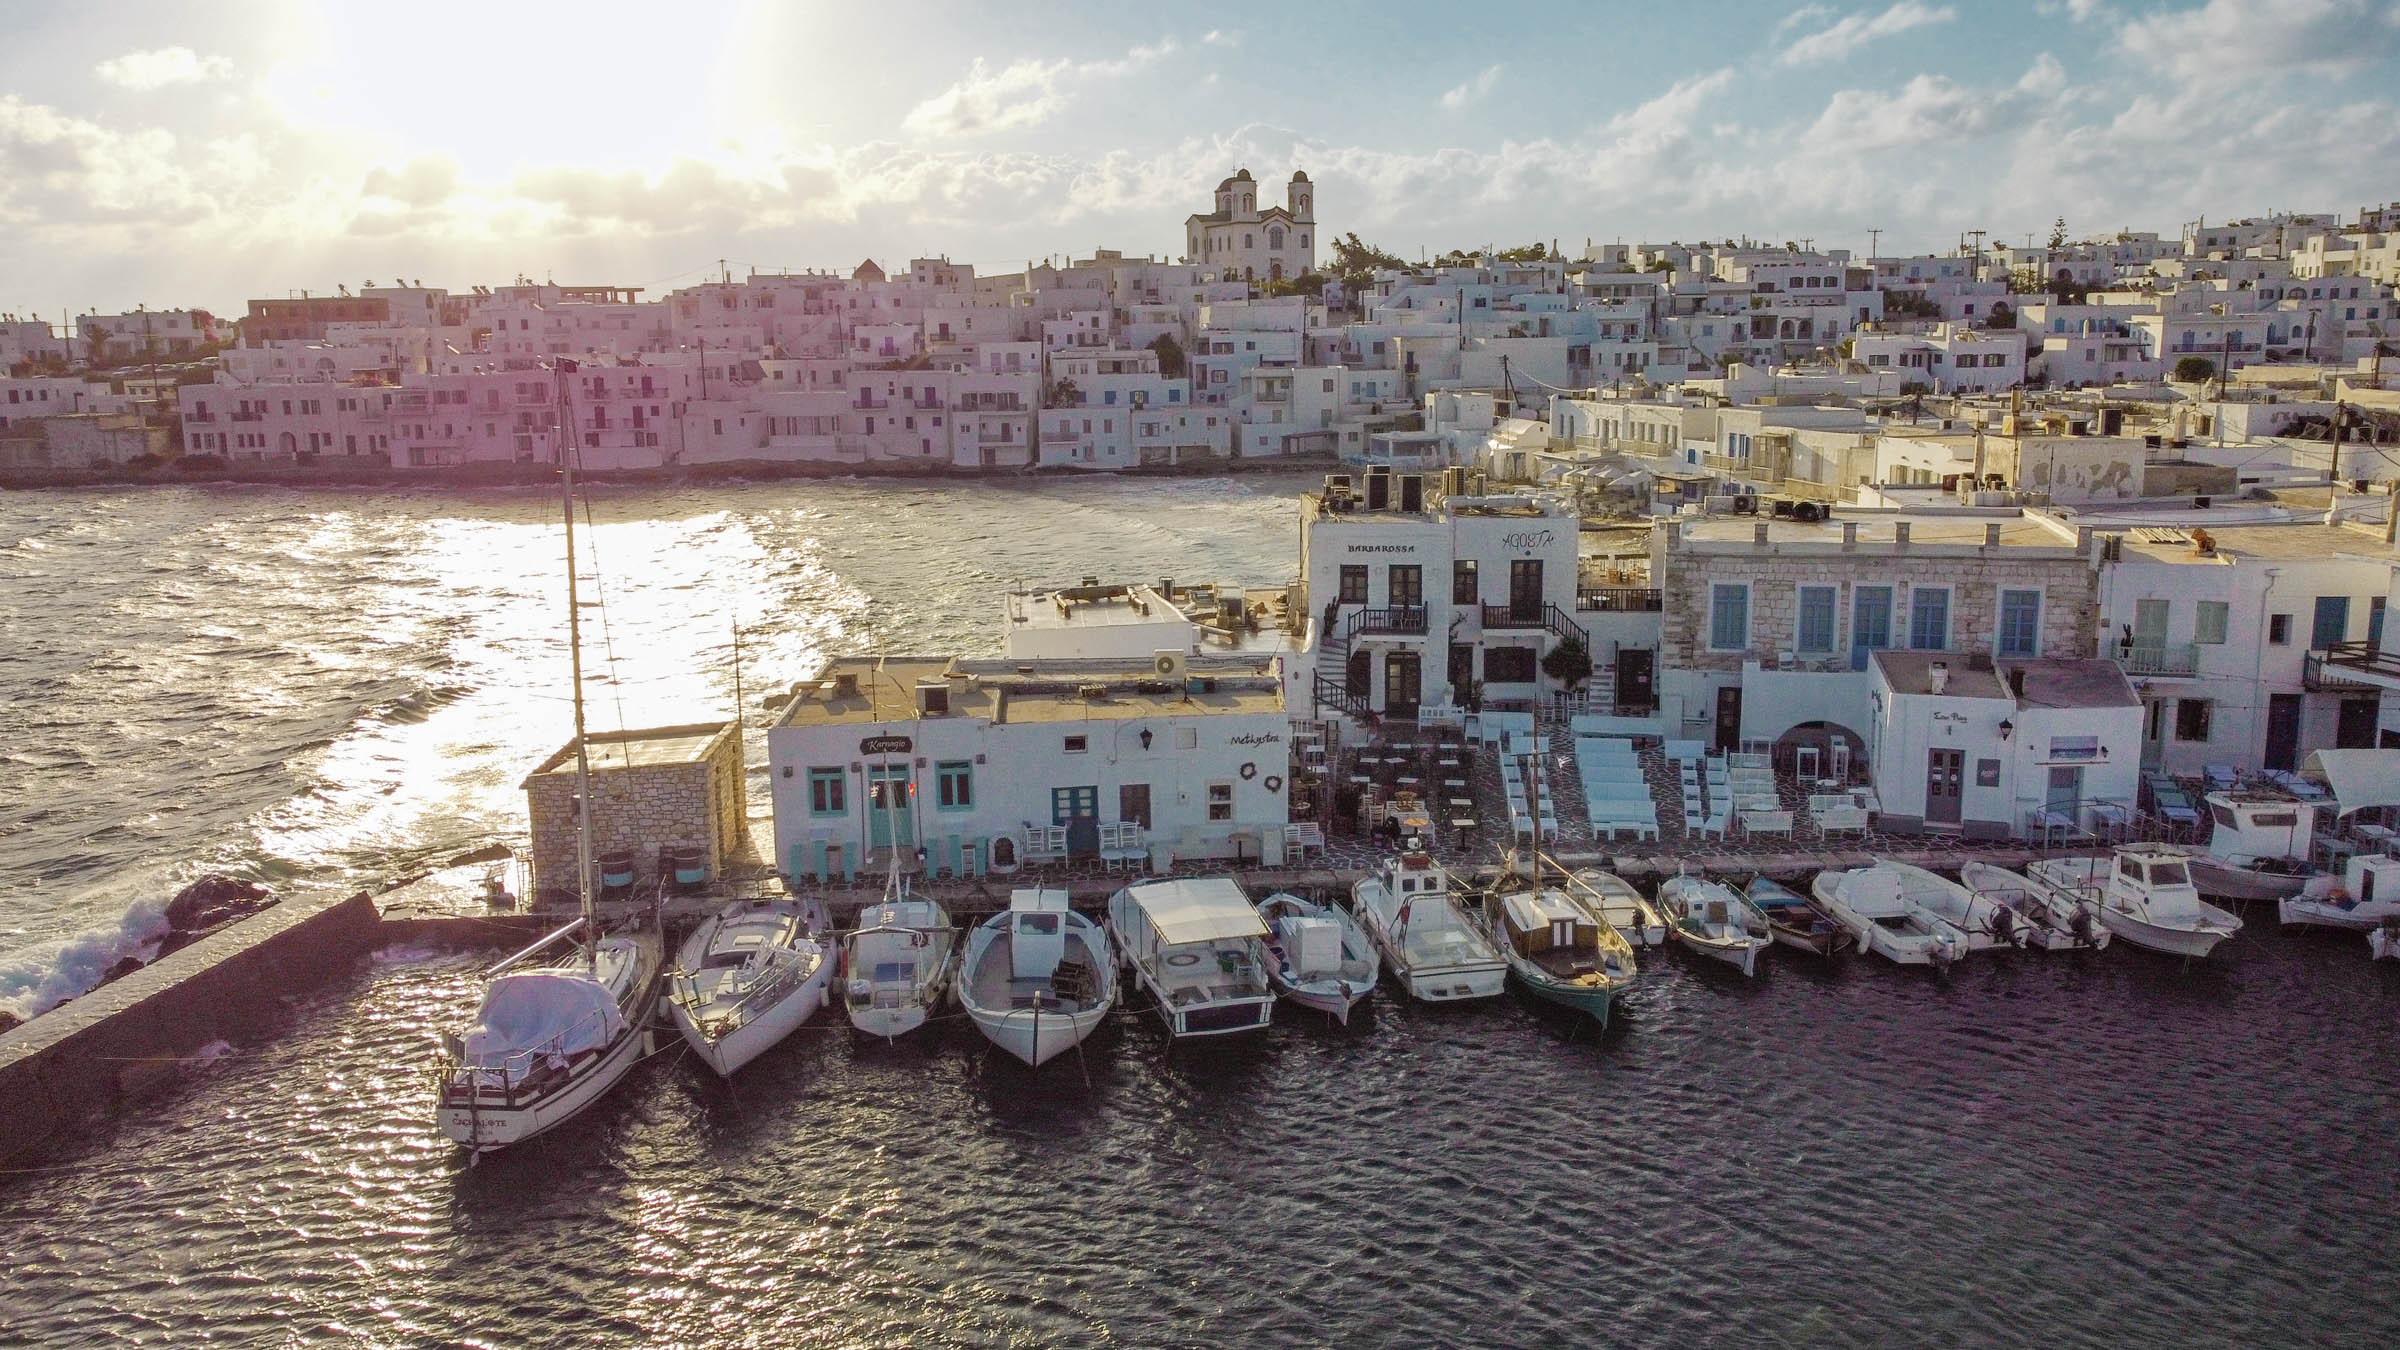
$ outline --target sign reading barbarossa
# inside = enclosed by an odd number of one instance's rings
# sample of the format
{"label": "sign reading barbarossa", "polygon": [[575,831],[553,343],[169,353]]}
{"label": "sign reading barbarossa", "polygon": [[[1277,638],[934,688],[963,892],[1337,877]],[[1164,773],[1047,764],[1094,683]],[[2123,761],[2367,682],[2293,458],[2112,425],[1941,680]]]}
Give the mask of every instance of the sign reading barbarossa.
{"label": "sign reading barbarossa", "polygon": [[860,743],[859,754],[866,755],[901,754],[909,753],[913,747],[911,738],[904,735],[883,735],[863,738]]}

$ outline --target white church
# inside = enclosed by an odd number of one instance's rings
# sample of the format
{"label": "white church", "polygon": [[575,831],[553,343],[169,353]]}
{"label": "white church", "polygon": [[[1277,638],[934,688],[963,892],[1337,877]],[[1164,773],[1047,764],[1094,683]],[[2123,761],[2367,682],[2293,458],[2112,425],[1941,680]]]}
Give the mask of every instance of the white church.
{"label": "white church", "polygon": [[1185,261],[1202,266],[1212,279],[1259,283],[1298,277],[1313,270],[1314,250],[1313,186],[1304,172],[1295,171],[1287,187],[1287,205],[1259,208],[1257,184],[1245,167],[1216,187],[1214,212],[1189,216],[1187,227],[1189,254]]}

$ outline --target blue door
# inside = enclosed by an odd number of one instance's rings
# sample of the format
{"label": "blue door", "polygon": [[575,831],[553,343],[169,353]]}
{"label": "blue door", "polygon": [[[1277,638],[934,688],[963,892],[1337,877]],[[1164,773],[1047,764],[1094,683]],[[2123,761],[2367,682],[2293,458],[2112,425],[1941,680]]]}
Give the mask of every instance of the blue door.
{"label": "blue door", "polygon": [[913,847],[915,843],[913,824],[913,786],[910,769],[904,766],[873,766],[868,769],[868,807],[871,848]]}
{"label": "blue door", "polygon": [[2316,598],[2310,645],[2312,649],[2322,650],[2345,640],[2350,600],[2345,596],[2321,596]]}
{"label": "blue door", "polygon": [[1098,852],[1097,786],[1053,788],[1053,824],[1066,827],[1069,856],[1082,857],[1096,856]]}

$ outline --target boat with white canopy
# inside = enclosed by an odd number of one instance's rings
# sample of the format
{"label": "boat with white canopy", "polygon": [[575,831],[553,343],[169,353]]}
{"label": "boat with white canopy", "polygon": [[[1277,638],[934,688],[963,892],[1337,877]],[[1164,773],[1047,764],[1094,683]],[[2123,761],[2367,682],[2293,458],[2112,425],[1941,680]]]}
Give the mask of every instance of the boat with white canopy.
{"label": "boat with white canopy", "polygon": [[1297,1004],[1323,1011],[1346,1025],[1352,1007],[1371,996],[1380,972],[1380,960],[1373,944],[1351,915],[1336,906],[1319,904],[1285,893],[1276,893],[1257,906],[1270,931],[1267,943],[1269,977],[1279,995]]}
{"label": "boat with white canopy", "polygon": [[778,897],[737,902],[701,923],[684,942],[667,982],[669,1014],[692,1050],[720,1076],[729,1076],[796,1030],[823,1006],[833,962],[818,937],[826,924],[821,903]]}
{"label": "boat with white canopy", "polygon": [[1034,1067],[1087,1039],[1105,1019],[1116,998],[1116,968],[1105,929],[1071,909],[1066,890],[1020,889],[1011,892],[1009,907],[977,926],[968,937],[955,989],[962,1009],[988,1040]]}
{"label": "boat with white canopy", "polygon": [[1150,994],[1172,1038],[1183,1039],[1257,1031],[1269,1025],[1276,996],[1267,979],[1266,925],[1238,883],[1228,877],[1144,881],[1121,889],[1108,901],[1107,924],[1118,953],[1140,986]]}
{"label": "boat with white canopy", "polygon": [[1390,969],[1412,997],[1425,1001],[1447,1002],[1496,997],[1504,990],[1508,966],[1480,924],[1470,918],[1449,886],[1447,874],[1427,853],[1412,851],[1386,858],[1379,869],[1353,886],[1353,910]]}
{"label": "boat with white canopy", "polygon": [[2116,936],[2132,944],[2171,955],[2204,958],[2220,943],[2240,932],[2240,918],[2201,899],[2185,852],[2163,845],[2146,844],[2118,847],[2112,857],[2072,857],[2037,860],[2024,867],[2023,876],[2038,887],[2049,887],[2069,897],[2097,900],[2100,921]]}
{"label": "boat with white canopy", "polygon": [[2299,800],[2282,791],[2245,789],[2207,793],[2203,803],[2212,827],[2205,850],[2189,852],[2190,878],[2200,894],[2237,901],[2279,900],[2299,893],[2317,871],[2309,860],[2317,815],[2326,804]]}

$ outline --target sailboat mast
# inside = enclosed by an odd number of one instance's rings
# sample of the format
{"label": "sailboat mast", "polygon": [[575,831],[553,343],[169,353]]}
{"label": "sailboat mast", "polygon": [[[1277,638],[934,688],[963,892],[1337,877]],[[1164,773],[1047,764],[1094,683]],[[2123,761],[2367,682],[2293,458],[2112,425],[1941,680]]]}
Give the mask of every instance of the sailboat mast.
{"label": "sailboat mast", "polygon": [[596,966],[592,887],[593,858],[592,791],[586,729],[583,676],[580,651],[580,612],[574,537],[574,429],[568,398],[569,380],[579,367],[573,360],[561,360],[557,367],[559,414],[556,436],[562,475],[562,510],[565,535],[573,724],[577,760],[579,817],[578,840],[578,891],[587,966]]}

